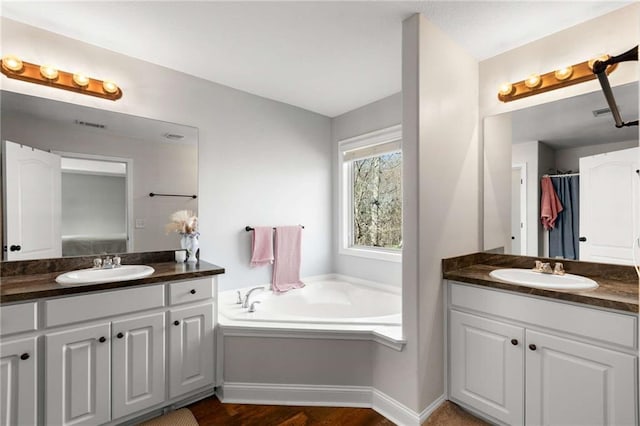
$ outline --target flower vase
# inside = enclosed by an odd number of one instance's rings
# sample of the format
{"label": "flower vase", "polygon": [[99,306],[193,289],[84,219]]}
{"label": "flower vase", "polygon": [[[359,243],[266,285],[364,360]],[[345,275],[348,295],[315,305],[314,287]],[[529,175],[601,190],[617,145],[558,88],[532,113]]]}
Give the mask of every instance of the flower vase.
{"label": "flower vase", "polygon": [[198,260],[196,256],[199,247],[198,236],[195,232],[194,234],[182,234],[181,241],[181,247],[187,251],[188,257],[186,261],[189,263],[197,263]]}

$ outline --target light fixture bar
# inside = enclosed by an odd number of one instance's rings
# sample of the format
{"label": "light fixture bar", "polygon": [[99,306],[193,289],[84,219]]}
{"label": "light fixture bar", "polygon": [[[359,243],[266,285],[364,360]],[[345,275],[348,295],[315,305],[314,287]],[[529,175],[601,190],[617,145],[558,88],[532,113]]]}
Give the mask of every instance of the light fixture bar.
{"label": "light fixture bar", "polygon": [[[74,74],[49,67],[46,69],[52,71],[57,71],[57,75],[51,79],[54,73],[47,73],[41,70],[41,66],[39,65],[21,61],[22,67],[18,69],[16,66],[8,67],[3,58],[1,72],[8,77],[19,80],[84,94],[114,101],[121,98],[123,94],[122,90],[112,82],[99,80],[82,76],[82,80],[78,80],[78,76],[74,81]],[[82,85],[75,81],[77,80],[81,83],[87,83]]]}
{"label": "light fixture bar", "polygon": [[[580,83],[596,79],[596,75],[592,71],[589,60],[581,63],[555,71],[549,72],[539,76],[540,81],[535,84],[531,84],[531,77],[519,82],[503,85],[498,94],[498,99],[503,102],[510,102],[519,99]],[[606,71],[607,75],[614,71],[617,66],[615,64],[608,67]]]}

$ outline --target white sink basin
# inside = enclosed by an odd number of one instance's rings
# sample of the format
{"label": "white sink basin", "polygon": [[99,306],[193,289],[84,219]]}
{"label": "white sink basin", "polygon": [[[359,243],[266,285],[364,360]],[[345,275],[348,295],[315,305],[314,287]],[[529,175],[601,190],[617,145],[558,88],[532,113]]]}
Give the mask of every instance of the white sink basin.
{"label": "white sink basin", "polygon": [[60,284],[70,285],[85,284],[94,284],[137,279],[145,277],[150,275],[154,272],[154,268],[144,265],[123,265],[119,267],[111,269],[98,269],[92,268],[67,272],[60,275],[56,278],[56,282]]}
{"label": "white sink basin", "polygon": [[558,275],[546,274],[525,269],[500,269],[490,272],[490,276],[496,279],[504,282],[536,288],[566,290],[580,290],[593,289],[598,287],[597,283],[591,279],[582,276],[570,274]]}

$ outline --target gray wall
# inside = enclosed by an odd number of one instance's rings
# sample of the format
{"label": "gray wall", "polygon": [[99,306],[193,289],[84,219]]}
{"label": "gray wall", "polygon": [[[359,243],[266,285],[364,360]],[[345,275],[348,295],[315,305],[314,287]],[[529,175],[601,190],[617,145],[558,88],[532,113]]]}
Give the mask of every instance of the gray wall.
{"label": "gray wall", "polygon": [[[338,143],[342,140],[402,123],[402,95],[398,93],[385,98],[344,114],[336,117],[331,120],[332,125],[334,193],[333,201],[334,206],[338,206],[339,186],[337,177],[341,166],[338,157]],[[340,242],[338,237],[340,216],[337,207],[333,213],[333,232],[334,238],[333,242],[336,273],[343,274],[373,281],[400,286],[402,281],[401,268],[401,262],[386,261],[341,254],[338,252]]]}
{"label": "gray wall", "polygon": [[3,78],[3,89],[73,103],[193,126],[199,128],[198,180],[201,258],[227,268],[219,282],[221,290],[270,282],[271,267],[249,269],[250,234],[244,231],[245,225],[275,225],[304,224],[302,276],[330,273],[333,269],[332,243],[332,156],[330,119],[315,113],[253,95],[13,21],[3,17],[1,39],[3,52],[17,52],[29,62],[60,64],[62,69],[83,70],[90,75],[114,80],[123,88],[123,98],[114,102],[14,80]]}
{"label": "gray wall", "polygon": [[62,209],[62,215],[61,232],[63,236],[76,235],[87,235],[88,229],[91,235],[100,236],[126,233],[126,178],[122,176],[110,176],[63,172],[61,189]]}

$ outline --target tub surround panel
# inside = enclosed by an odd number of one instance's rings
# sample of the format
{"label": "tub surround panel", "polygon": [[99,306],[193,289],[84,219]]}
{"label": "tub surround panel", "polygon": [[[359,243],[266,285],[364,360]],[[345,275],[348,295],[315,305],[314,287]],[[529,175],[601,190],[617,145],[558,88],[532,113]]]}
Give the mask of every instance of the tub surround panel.
{"label": "tub surround panel", "polygon": [[170,253],[173,260],[173,251],[168,252],[142,253],[122,256],[123,264],[141,263],[153,267],[155,271],[151,276],[140,279],[88,285],[68,286],[59,284],[54,280],[62,272],[70,270],[88,268],[94,257],[65,258],[36,261],[2,262],[3,275],[8,270],[14,274],[2,276],[2,283],[0,287],[0,303],[5,303],[30,300],[47,297],[61,296],[145,285],[164,282],[183,280],[222,274],[226,271],[222,267],[202,261],[195,264],[177,264],[172,260],[167,262],[167,256],[161,253]]}
{"label": "tub surround panel", "polygon": [[[442,260],[443,278],[468,283],[565,301],[635,313],[639,312],[638,279],[632,267],[628,266],[531,257],[525,256],[501,255],[485,253],[475,253],[471,254]],[[498,281],[489,275],[492,270],[504,268],[514,268],[531,269],[534,261],[540,259],[554,263],[559,261],[563,264],[566,272],[585,276],[594,280],[599,284],[598,288],[592,290],[576,291],[566,291],[532,288]]]}

